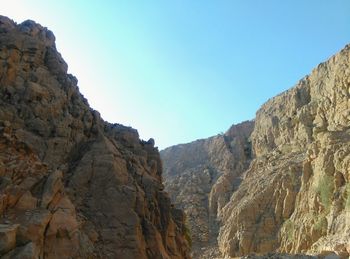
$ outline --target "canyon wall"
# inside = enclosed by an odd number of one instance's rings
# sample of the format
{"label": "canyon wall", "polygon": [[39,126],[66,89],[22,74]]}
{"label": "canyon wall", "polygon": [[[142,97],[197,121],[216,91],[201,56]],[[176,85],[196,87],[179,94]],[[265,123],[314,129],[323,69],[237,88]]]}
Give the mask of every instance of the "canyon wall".
{"label": "canyon wall", "polygon": [[344,258],[350,255],[350,45],[321,65],[292,88],[266,102],[257,113],[256,119],[232,126],[226,133],[209,138],[171,147],[161,152],[164,166],[165,191],[162,181],[162,164],[153,140],[140,141],[137,131],[129,127],[105,122],[96,111],[90,108],[87,101],[79,92],[76,78],[67,73],[67,65],[55,48],[55,38],[51,31],[29,20],[18,25],[8,18],[0,16],[0,258],[190,258],[190,244],[195,258],[234,257],[257,253],[305,254],[324,255],[333,252]]}
{"label": "canyon wall", "polygon": [[[332,252],[343,258],[350,255],[350,47],[349,45],[326,62],[321,64],[289,90],[267,101],[257,112],[253,132],[244,136],[252,146],[252,152],[241,161],[245,164],[236,170],[229,167],[224,174],[239,176],[230,178],[217,188],[218,177],[208,177],[206,171],[193,169],[214,160],[218,164],[225,164],[228,156],[219,152],[213,153],[213,157],[203,156],[199,162],[191,157],[204,152],[205,148],[196,142],[173,147],[161,152],[165,168],[166,186],[175,202],[186,211],[193,206],[196,211],[204,211],[203,216],[188,213],[193,239],[197,240],[200,236],[197,231],[199,227],[198,220],[203,218],[210,219],[213,215],[219,228],[218,245],[222,257],[235,257],[253,254],[265,254],[270,252],[286,254],[304,254],[325,255]],[[201,178],[214,180],[206,189],[199,192]],[[186,198],[193,196],[192,192],[203,199],[200,204]],[[241,149],[242,142],[232,143],[230,150]],[[214,258],[205,253],[199,253],[199,258]],[[212,142],[219,136],[200,141],[203,143]],[[180,156],[183,146],[191,151]],[[210,201],[215,192],[215,199],[221,202]],[[235,158],[242,159],[242,155]],[[189,178],[189,171],[193,172]]]}
{"label": "canyon wall", "polygon": [[90,108],[87,101],[79,92],[76,78],[67,73],[67,65],[57,51],[55,45],[55,37],[51,31],[30,20],[17,24],[5,17],[0,16],[0,214],[0,258],[169,258],[190,258],[189,241],[186,237],[185,219],[182,211],[171,206],[170,198],[164,190],[161,177],[162,171],[160,157],[152,139],[145,141],[140,140],[136,130],[117,124],[111,124],[102,120],[99,113]]}
{"label": "canyon wall", "polygon": [[193,256],[196,258],[205,258],[205,256],[218,256],[217,241],[219,226],[217,219],[217,215],[229,200],[231,195],[237,188],[241,181],[241,175],[248,167],[252,158],[251,145],[249,137],[253,129],[254,121],[247,121],[237,125],[234,125],[225,133],[206,139],[198,140],[191,143],[178,145],[171,147],[161,151],[161,157],[163,161],[164,169],[164,183],[175,205],[185,211],[187,218],[187,223],[192,239]]}
{"label": "canyon wall", "polygon": [[324,254],[331,250],[343,257],[349,256],[350,250],[350,47],[349,45],[326,62],[321,64],[308,76],[299,81],[295,87],[273,98],[263,105],[257,113],[255,127],[251,137],[255,156],[237,192],[234,193],[229,202],[221,212],[222,227],[220,231],[219,240],[220,249],[224,255],[237,256],[254,252],[261,253],[272,251],[295,253]]}

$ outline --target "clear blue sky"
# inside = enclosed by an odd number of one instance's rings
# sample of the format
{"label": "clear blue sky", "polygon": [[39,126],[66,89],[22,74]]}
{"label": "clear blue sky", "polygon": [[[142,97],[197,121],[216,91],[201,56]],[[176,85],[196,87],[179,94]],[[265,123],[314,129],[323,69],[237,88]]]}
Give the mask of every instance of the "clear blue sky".
{"label": "clear blue sky", "polygon": [[61,0],[57,1],[49,0],[0,0],[1,14],[20,22],[26,19],[33,19],[52,30],[56,36],[57,47],[69,65],[69,72],[78,77],[80,89],[94,109],[99,111],[104,119],[137,128],[142,139],[154,138],[161,149],[168,146],[210,136],[227,130],[231,124],[254,118],[256,110],[271,97],[289,88],[321,62],[326,60],[350,42],[350,0],[344,0],[267,0],[263,1],[241,0],[211,0],[168,0],[150,1],[114,0]]}

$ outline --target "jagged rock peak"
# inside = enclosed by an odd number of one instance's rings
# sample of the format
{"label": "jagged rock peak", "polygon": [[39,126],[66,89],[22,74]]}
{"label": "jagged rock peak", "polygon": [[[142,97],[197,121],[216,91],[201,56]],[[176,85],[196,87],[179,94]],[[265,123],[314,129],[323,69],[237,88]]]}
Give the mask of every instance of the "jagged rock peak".
{"label": "jagged rock peak", "polygon": [[44,42],[46,46],[55,46],[55,37],[53,33],[45,27],[44,27],[32,20],[27,20],[23,22],[20,24],[15,23],[15,22],[7,17],[0,15],[0,33],[7,33],[16,30],[20,31],[22,33],[29,35],[33,37],[37,37],[40,41]]}
{"label": "jagged rock peak", "polygon": [[147,142],[140,140],[136,130],[117,124],[111,124],[103,121],[98,113],[89,107],[87,100],[79,93],[76,77],[67,74],[67,65],[57,51],[55,45],[55,38],[49,30],[32,21],[26,21],[18,25],[2,15],[0,21],[0,214],[0,258],[170,258],[190,258],[183,211],[173,208],[161,180],[162,171],[159,153],[152,140]]}

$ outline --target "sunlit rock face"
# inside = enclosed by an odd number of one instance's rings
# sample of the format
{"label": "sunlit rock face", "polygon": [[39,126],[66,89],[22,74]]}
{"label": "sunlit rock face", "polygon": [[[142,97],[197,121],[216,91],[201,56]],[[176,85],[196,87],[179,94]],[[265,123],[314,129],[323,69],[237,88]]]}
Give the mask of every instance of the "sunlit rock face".
{"label": "sunlit rock face", "polygon": [[332,250],[342,257],[349,256],[350,248],[350,46],[348,45],[339,53],[320,65],[308,76],[299,81],[296,86],[265,103],[257,113],[255,127],[251,137],[255,158],[248,169],[240,186],[222,212],[222,226],[220,230],[219,241],[220,249],[224,255],[235,256],[248,254],[253,252],[262,253],[273,251],[297,253],[324,254]]}
{"label": "sunlit rock face", "polygon": [[6,17],[0,16],[0,214],[0,258],[7,258],[189,258],[189,242],[186,238],[183,212],[171,206],[170,199],[164,189],[161,178],[162,171],[159,153],[152,140],[146,142],[139,139],[137,131],[131,128],[105,122],[100,117],[99,113],[90,108],[87,101],[79,92],[76,78],[67,73],[67,65],[57,51],[55,45],[55,38],[52,32],[32,21],[26,21],[19,25]]}
{"label": "sunlit rock face", "polygon": [[174,146],[161,151],[161,157],[163,161],[164,173],[164,180],[166,189],[170,194],[172,200],[176,206],[181,208],[185,211],[187,219],[187,224],[192,237],[193,258],[204,258],[218,255],[217,237],[219,228],[218,215],[219,213],[229,200],[231,195],[237,188],[241,181],[241,175],[248,167],[252,158],[250,135],[253,129],[254,122],[248,121],[237,125],[233,125],[227,132],[207,139],[198,140],[191,143]]}
{"label": "sunlit rock face", "polygon": [[[301,258],[302,254],[317,255],[332,254],[341,258],[348,258],[350,251],[350,44],[341,51],[326,62],[321,64],[289,90],[269,100],[258,110],[253,131],[246,131],[245,141],[231,143],[231,148],[225,151],[226,145],[222,144],[227,134],[183,145],[176,146],[161,152],[165,169],[166,187],[175,203],[182,207],[188,213],[188,224],[192,231],[193,242],[200,248],[206,246],[205,241],[214,248],[207,253],[203,249],[195,256],[213,258],[217,255],[227,258],[256,254],[276,253],[275,257],[298,254],[295,258]],[[243,150],[251,144],[251,151],[242,155],[230,155],[228,150]],[[220,253],[215,250],[215,241],[210,242],[211,238],[216,236],[218,230],[218,246]],[[234,163],[242,164],[238,167],[226,166]],[[209,149],[210,143],[217,148]],[[221,181],[225,175],[231,176]]]}

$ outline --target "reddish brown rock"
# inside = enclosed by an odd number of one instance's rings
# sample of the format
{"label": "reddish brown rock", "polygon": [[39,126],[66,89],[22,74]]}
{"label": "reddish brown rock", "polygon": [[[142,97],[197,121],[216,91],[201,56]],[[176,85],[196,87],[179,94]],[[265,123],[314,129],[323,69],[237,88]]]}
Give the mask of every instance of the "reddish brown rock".
{"label": "reddish brown rock", "polygon": [[174,213],[167,195],[163,190],[161,164],[158,151],[152,140],[147,142],[140,140],[136,130],[121,125],[104,122],[98,113],[90,108],[87,101],[79,92],[76,77],[67,74],[67,65],[57,51],[55,45],[55,39],[52,32],[32,21],[26,21],[18,25],[6,17],[0,16],[0,211],[2,216],[0,222],[4,227],[0,239],[0,256],[7,258],[156,258],[189,258],[189,245],[185,238],[184,215],[178,211]]}
{"label": "reddish brown rock", "polygon": [[17,224],[12,225],[8,224],[0,224],[0,253],[3,254],[15,248],[16,244],[16,234],[18,226]]}

